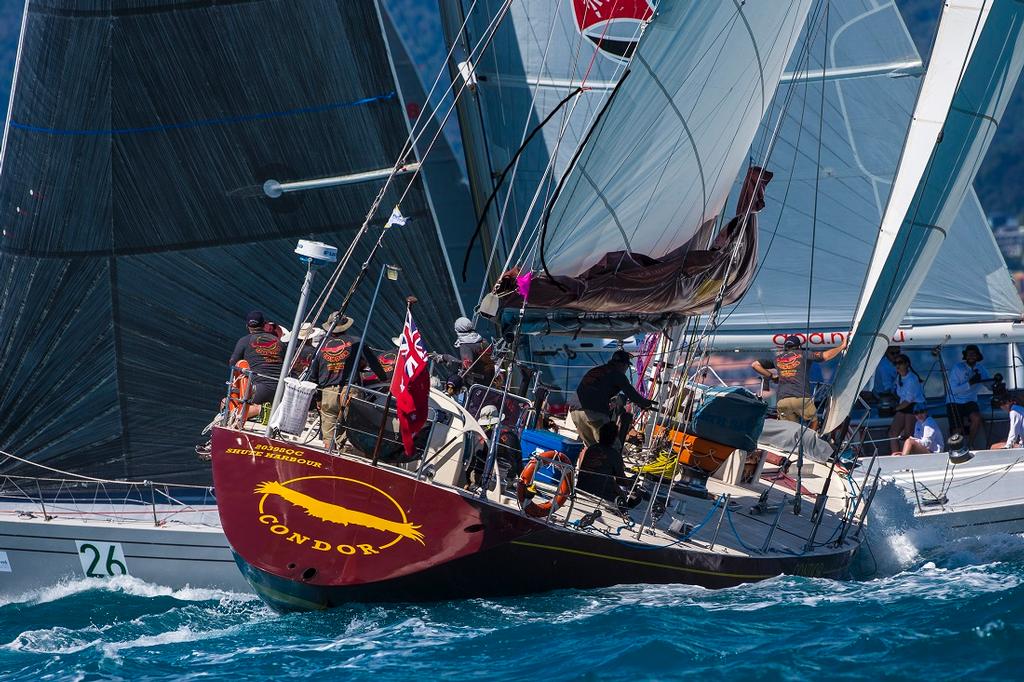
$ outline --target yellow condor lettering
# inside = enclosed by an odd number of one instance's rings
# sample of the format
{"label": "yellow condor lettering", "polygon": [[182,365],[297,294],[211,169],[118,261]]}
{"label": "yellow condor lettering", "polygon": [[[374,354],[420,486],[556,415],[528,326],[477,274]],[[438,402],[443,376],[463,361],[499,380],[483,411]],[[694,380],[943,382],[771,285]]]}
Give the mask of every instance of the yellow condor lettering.
{"label": "yellow condor lettering", "polygon": [[[420,526],[409,521],[405,511],[394,498],[382,490],[362,481],[334,476],[311,476],[282,482],[270,481],[259,484],[253,492],[263,496],[259,503],[259,522],[272,533],[291,543],[321,552],[335,550],[343,556],[377,556],[403,539],[411,539],[425,546],[425,536],[418,530]],[[291,530],[273,514],[263,513],[265,504],[272,494],[288,504],[304,509],[308,516],[321,521],[342,526],[357,526],[392,534],[392,540],[378,546],[368,543],[354,544],[336,544]],[[401,521],[322,501],[288,487],[287,484],[309,479],[325,479],[340,480],[367,488],[386,498],[395,508]],[[322,463],[266,452],[262,456],[306,463],[319,467]]]}
{"label": "yellow condor lettering", "polygon": [[275,495],[295,506],[305,509],[309,515],[320,520],[345,526],[352,524],[394,534],[424,544],[424,535],[418,530],[420,526],[407,522],[398,522],[319,500],[289,488],[278,482],[272,481],[259,484],[254,491],[258,494]]}

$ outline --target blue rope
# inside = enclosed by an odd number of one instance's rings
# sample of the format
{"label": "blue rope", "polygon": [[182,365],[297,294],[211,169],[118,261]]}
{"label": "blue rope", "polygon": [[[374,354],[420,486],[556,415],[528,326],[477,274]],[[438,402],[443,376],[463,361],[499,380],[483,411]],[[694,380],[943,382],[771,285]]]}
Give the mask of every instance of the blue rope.
{"label": "blue rope", "polygon": [[223,118],[207,119],[141,127],[108,129],[69,129],[49,128],[20,123],[14,120],[10,120],[11,127],[26,131],[67,136],[91,136],[132,134],[156,132],[216,125],[224,125],[306,114],[317,113],[363,105],[397,98],[397,93],[393,91],[385,94],[348,102],[336,102],[328,104],[282,111],[267,112]]}
{"label": "blue rope", "polygon": [[726,514],[730,529],[731,529],[738,543],[747,551],[751,553],[756,553],[761,554],[760,550],[748,545],[743,541],[734,525],[732,515],[732,511],[726,507]]}

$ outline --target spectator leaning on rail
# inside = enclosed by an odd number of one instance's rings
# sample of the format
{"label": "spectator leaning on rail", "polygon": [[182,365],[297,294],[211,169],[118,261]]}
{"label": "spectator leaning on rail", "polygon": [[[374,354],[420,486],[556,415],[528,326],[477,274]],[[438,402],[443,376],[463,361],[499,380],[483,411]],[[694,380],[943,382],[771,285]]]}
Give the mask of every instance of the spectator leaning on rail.
{"label": "spectator leaning on rail", "polygon": [[613,398],[621,392],[630,401],[645,409],[653,407],[656,403],[641,396],[632,385],[627,375],[632,363],[631,355],[623,350],[616,350],[606,364],[595,367],[588,371],[581,380],[576,390],[576,395],[580,404],[580,409],[571,411],[570,415],[580,438],[587,447],[598,443],[600,426],[612,421],[610,403]]}
{"label": "spectator leaning on rail", "polygon": [[[816,407],[810,394],[809,371],[812,363],[832,360],[846,348],[847,342],[845,336],[842,345],[823,351],[808,351],[802,348],[802,341],[799,336],[791,335],[786,337],[783,348],[775,357],[754,361],[751,366],[759,375],[777,383],[777,411],[779,419],[794,422],[808,422],[812,430],[817,429],[817,420]],[[773,368],[777,373],[770,372]]]}

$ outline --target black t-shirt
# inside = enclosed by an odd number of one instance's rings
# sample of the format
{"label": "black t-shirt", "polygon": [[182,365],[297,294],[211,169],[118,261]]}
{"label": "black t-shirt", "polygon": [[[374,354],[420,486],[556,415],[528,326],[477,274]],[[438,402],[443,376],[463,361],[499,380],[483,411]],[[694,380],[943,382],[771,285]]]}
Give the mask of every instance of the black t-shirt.
{"label": "black t-shirt", "polygon": [[650,402],[641,396],[631,384],[627,376],[616,367],[606,364],[594,368],[588,371],[581,380],[576,391],[582,409],[608,414],[610,409],[609,403],[612,398],[620,392],[624,393],[629,400],[641,406],[647,406]]}
{"label": "black t-shirt", "polygon": [[[332,334],[312,360],[310,378],[318,384],[320,388],[339,386],[346,384],[351,373],[353,359],[359,344],[359,338],[343,334]],[[386,376],[376,357],[368,347],[364,346],[362,366],[368,365],[378,376]],[[360,377],[358,373],[355,377],[355,383],[360,383]]]}
{"label": "black t-shirt", "polygon": [[810,387],[808,379],[809,367],[811,363],[823,361],[823,353],[818,351],[783,351],[777,354],[774,359],[763,359],[759,361],[765,369],[777,368],[779,379],[776,394],[778,400],[795,397],[808,397],[810,393]]}
{"label": "black t-shirt", "polygon": [[602,445],[598,443],[587,447],[582,462],[581,471],[594,473],[622,478],[625,476],[624,467],[621,451],[614,447]]}
{"label": "black t-shirt", "polygon": [[230,360],[232,366],[238,361],[243,359],[247,361],[251,370],[256,374],[254,381],[261,383],[267,383],[276,382],[280,375],[286,347],[275,334],[266,332],[250,333],[238,340]]}
{"label": "black t-shirt", "polygon": [[300,377],[305,370],[311,365],[312,361],[316,354],[316,347],[304,342],[297,352],[295,358],[293,358],[291,376],[296,378]]}

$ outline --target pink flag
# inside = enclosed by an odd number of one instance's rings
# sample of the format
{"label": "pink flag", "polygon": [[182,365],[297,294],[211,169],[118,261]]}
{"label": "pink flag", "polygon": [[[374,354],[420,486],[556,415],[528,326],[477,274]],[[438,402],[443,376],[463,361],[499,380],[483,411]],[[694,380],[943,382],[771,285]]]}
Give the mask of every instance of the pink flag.
{"label": "pink flag", "polygon": [[523,296],[524,299],[529,297],[528,296],[532,279],[532,271],[529,271],[516,277],[517,287],[518,293]]}

